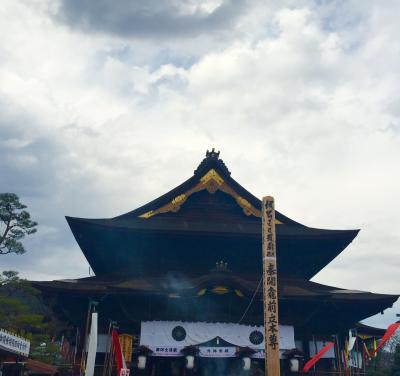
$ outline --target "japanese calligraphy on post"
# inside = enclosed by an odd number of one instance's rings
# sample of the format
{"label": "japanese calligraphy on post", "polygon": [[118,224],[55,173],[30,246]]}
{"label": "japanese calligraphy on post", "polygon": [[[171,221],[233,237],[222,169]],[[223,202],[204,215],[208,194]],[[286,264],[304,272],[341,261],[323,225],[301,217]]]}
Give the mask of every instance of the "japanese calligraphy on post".
{"label": "japanese calligraphy on post", "polygon": [[265,351],[266,355],[265,360],[266,363],[265,368],[268,376],[280,376],[279,349],[279,331],[278,308],[278,287],[277,272],[276,249],[275,214],[274,198],[270,196],[263,197],[262,206],[262,231],[263,265],[263,280],[264,302],[264,317],[265,339]]}

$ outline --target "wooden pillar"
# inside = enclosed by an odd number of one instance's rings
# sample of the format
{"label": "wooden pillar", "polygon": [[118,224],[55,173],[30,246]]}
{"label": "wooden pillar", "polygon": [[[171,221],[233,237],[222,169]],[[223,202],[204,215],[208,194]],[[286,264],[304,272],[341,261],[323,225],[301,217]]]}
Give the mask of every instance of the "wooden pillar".
{"label": "wooden pillar", "polygon": [[264,312],[265,346],[265,367],[267,376],[280,376],[279,328],[278,309],[278,283],[277,272],[276,249],[275,212],[275,206],[273,197],[267,196],[262,199],[262,243],[263,265],[263,290]]}

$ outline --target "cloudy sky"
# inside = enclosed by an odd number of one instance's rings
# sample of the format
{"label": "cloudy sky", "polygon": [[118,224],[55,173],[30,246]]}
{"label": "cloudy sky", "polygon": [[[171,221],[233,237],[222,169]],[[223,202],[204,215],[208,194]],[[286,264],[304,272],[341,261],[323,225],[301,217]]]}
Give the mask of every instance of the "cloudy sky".
{"label": "cloudy sky", "polygon": [[[3,0],[0,15],[0,192],[17,192],[39,224],[39,232],[25,242],[29,252],[23,256],[1,256],[0,269],[16,269],[29,279],[53,279],[88,276],[88,266],[67,225],[64,216],[93,217],[112,217],[137,207],[169,190],[190,176],[208,148],[216,147],[237,180],[257,196],[274,195],[280,211],[292,218],[312,227],[343,229],[362,228],[359,236],[340,256],[315,277],[316,281],[341,287],[385,293],[400,293],[400,176],[400,62],[399,25],[400,1],[252,0],[149,0],[141,1],[119,0]],[[383,326],[394,320],[398,305],[367,322]]]}

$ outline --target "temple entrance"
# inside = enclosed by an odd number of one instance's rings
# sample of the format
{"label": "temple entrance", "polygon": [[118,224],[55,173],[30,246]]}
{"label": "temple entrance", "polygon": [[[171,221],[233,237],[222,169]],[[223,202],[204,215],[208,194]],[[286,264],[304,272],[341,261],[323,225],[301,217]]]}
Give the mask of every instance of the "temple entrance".
{"label": "temple entrance", "polygon": [[[149,372],[153,376],[163,376],[174,375],[191,376],[235,376],[264,375],[264,327],[230,323],[220,323],[169,321],[142,321],[141,326],[140,343],[141,349],[147,351],[152,370]],[[294,327],[280,324],[280,347],[282,351],[294,349],[296,345],[294,338]]]}
{"label": "temple entrance", "polygon": [[221,359],[210,359],[204,358],[198,360],[198,367],[196,375],[203,376],[233,376],[264,375],[263,366],[263,361],[252,361],[252,365],[250,370],[243,370],[243,363],[242,359],[223,358]]}
{"label": "temple entrance", "polygon": [[250,370],[243,370],[243,363],[242,359],[230,358],[202,358],[196,359],[196,366],[192,369],[186,369],[184,359],[180,358],[166,358],[158,357],[153,359],[152,365],[149,367],[148,374],[155,376],[259,376],[264,375],[264,362],[261,360],[252,360]]}
{"label": "temple entrance", "polygon": [[238,374],[235,371],[235,362],[228,358],[223,359],[201,359],[199,363],[199,370],[198,374],[202,376],[210,376]]}

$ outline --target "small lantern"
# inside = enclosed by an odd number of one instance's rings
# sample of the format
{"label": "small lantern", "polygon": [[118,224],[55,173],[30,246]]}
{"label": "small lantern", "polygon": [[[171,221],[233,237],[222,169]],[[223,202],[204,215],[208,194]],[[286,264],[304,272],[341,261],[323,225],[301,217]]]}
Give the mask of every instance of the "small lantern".
{"label": "small lantern", "polygon": [[181,351],[185,356],[186,358],[186,368],[189,369],[193,369],[194,367],[195,356],[198,355],[199,351],[199,348],[195,346],[191,345],[183,348]]}
{"label": "small lantern", "polygon": [[251,360],[250,356],[254,354],[256,352],[254,349],[247,347],[237,347],[236,350],[236,356],[242,359],[243,370],[245,371],[249,371],[251,367]]}
{"label": "small lantern", "polygon": [[305,353],[301,350],[294,348],[295,349],[288,350],[283,353],[284,358],[286,358],[289,363],[289,367],[290,371],[294,373],[298,373],[301,367],[300,366],[301,360],[305,357]]}
{"label": "small lantern", "polygon": [[193,355],[187,355],[186,358],[186,368],[189,369],[193,369],[194,367],[194,359],[195,359]]}
{"label": "small lantern", "polygon": [[153,352],[146,346],[142,346],[144,345],[140,346],[139,347],[136,351],[138,362],[138,369],[143,370],[146,368],[147,358],[147,356],[151,354]]}
{"label": "small lantern", "polygon": [[141,370],[145,369],[146,365],[147,357],[144,355],[139,355],[138,358],[138,369],[142,369]]}
{"label": "small lantern", "polygon": [[249,357],[244,357],[242,358],[243,370],[246,371],[250,370],[251,366],[251,358]]}
{"label": "small lantern", "polygon": [[291,359],[290,360],[290,371],[293,372],[299,372],[299,368],[301,367],[299,367],[300,361],[299,363],[299,358],[293,358]]}

